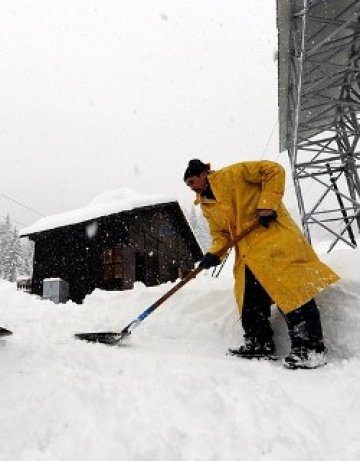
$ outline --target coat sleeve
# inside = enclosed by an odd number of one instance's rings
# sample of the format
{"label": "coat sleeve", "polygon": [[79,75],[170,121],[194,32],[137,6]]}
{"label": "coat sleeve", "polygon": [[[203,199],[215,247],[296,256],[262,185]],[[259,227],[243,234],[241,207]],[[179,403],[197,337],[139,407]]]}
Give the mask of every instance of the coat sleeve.
{"label": "coat sleeve", "polygon": [[[209,229],[212,240],[211,247],[207,250],[211,253],[216,253],[228,243],[230,239],[230,235],[228,230],[221,227],[217,225],[215,221],[211,219],[211,218],[204,208],[202,207],[203,214],[207,221],[209,226]],[[222,255],[220,258],[222,259],[225,255]]]}
{"label": "coat sleeve", "polygon": [[277,210],[281,202],[284,193],[285,181],[285,170],[280,164],[268,161],[255,161],[253,162],[246,162],[242,163],[243,167],[243,177],[245,181],[255,184],[261,184],[261,192],[256,209],[268,209]]}

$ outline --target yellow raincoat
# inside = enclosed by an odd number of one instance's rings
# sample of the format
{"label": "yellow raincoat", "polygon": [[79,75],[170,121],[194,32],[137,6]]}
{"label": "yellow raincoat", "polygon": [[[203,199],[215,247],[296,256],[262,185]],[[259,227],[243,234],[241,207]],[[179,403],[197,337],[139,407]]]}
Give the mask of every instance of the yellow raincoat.
{"label": "yellow raincoat", "polygon": [[281,165],[268,161],[254,161],[234,164],[223,169],[209,172],[208,179],[216,201],[198,196],[203,213],[209,224],[212,241],[212,246],[208,251],[213,253],[217,251],[245,228],[248,222],[257,217],[257,209],[271,209],[276,211],[278,216],[275,222],[271,223],[268,229],[260,227],[250,233],[235,246],[236,256],[234,267],[235,294],[240,313],[242,309],[245,284],[245,265],[249,268],[280,309],[286,314],[301,306],[330,284],[340,279],[332,270],[319,260],[316,254],[282,203],[285,180],[285,172]]}

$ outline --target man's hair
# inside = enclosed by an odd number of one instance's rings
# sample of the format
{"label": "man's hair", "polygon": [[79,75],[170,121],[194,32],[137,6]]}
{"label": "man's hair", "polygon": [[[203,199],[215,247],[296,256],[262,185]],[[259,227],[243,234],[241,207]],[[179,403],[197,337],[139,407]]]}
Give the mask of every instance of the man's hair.
{"label": "man's hair", "polygon": [[193,159],[191,160],[190,160],[184,174],[184,181],[186,181],[188,177],[195,176],[200,176],[201,173],[205,171],[209,171],[210,169],[210,164],[206,164],[201,161],[201,160],[197,159]]}

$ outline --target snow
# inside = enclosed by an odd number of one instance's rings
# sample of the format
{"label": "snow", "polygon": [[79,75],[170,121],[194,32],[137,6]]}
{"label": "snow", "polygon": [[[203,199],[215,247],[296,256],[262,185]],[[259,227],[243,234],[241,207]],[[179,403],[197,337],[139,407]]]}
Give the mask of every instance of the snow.
{"label": "snow", "polygon": [[[323,257],[343,278],[318,297],[329,354],[329,364],[321,369],[292,371],[283,368],[281,362],[248,361],[226,355],[227,348],[241,344],[241,331],[232,291],[231,267],[228,263],[219,278],[211,278],[210,272],[201,274],[164,303],[137,328],[127,345],[112,347],[73,340],[73,333],[84,331],[120,330],[174,285],[168,284],[150,288],[137,284],[134,290],[119,292],[94,291],[81,306],[70,303],[59,305],[16,290],[15,284],[0,280],[0,325],[14,330],[14,335],[0,341],[0,461],[80,461],[84,460],[169,461],[290,461],[354,461],[360,459],[360,439],[358,434],[360,421],[360,309],[359,250],[338,250]],[[283,356],[290,349],[283,317],[274,309],[272,320],[279,353]]]}
{"label": "snow", "polygon": [[[135,208],[176,201],[175,199],[156,194],[142,194],[131,189],[123,187],[115,190],[105,192],[94,198],[88,205],[83,208],[73,210],[68,212],[42,218],[31,225],[21,230],[19,236],[25,236],[34,233],[87,221],[112,214],[135,209]],[[96,232],[96,223],[92,223],[87,231],[91,237]]]}

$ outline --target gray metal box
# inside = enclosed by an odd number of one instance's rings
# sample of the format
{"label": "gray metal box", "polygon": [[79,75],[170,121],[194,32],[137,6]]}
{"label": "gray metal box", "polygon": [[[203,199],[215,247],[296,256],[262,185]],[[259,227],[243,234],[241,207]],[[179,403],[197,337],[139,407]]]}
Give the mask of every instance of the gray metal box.
{"label": "gray metal box", "polygon": [[69,298],[69,283],[59,278],[47,278],[43,280],[43,299],[48,299],[52,301],[57,304],[60,303],[66,303]]}

